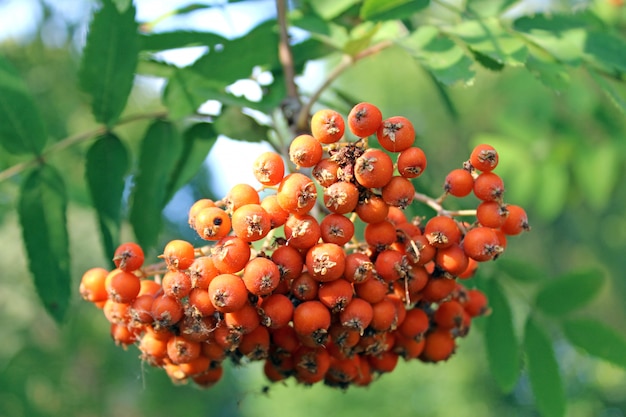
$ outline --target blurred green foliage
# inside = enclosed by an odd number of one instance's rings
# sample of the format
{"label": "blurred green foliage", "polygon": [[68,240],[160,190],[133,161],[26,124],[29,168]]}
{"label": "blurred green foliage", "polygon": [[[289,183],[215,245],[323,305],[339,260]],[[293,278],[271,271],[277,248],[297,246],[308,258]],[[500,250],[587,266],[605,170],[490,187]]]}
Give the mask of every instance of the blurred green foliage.
{"label": "blurred green foliage", "polygon": [[[174,386],[164,372],[141,365],[136,348],[116,349],[100,311],[80,300],[76,291],[82,272],[91,267],[110,265],[102,246],[100,227],[85,180],[85,156],[97,134],[45,157],[64,179],[68,196],[68,223],[72,297],[64,323],[56,324],[42,306],[28,268],[16,208],[25,171],[0,182],[0,235],[4,244],[0,265],[0,315],[5,334],[0,349],[0,416],[161,416],[184,415],[223,416],[354,416],[380,414],[439,416],[509,416],[562,415],[559,405],[534,400],[533,391],[558,371],[567,403],[566,416],[626,416],[626,353],[602,348],[619,345],[626,335],[625,280],[626,216],[626,131],[623,40],[626,34],[626,9],[603,0],[592,3],[582,14],[519,19],[514,28],[535,37],[536,44],[521,54],[519,43],[503,32],[507,47],[499,51],[479,36],[483,29],[471,8],[459,15],[443,2],[434,2],[416,18],[411,15],[427,2],[391,2],[399,7],[389,10],[372,0],[361,11],[362,16],[383,22],[352,31],[361,1],[300,2],[292,22],[324,40],[296,50],[296,64],[304,73],[301,89],[308,93],[319,80],[320,67],[326,74],[338,65],[340,52],[329,53],[328,45],[353,55],[380,38],[396,35],[386,16],[400,19],[413,34],[406,41],[353,64],[323,93],[317,106],[330,106],[345,114],[356,101],[372,101],[387,115],[401,114],[415,122],[419,144],[428,156],[428,169],[415,184],[420,192],[439,195],[446,172],[461,165],[474,145],[488,141],[501,154],[498,170],[507,187],[507,200],[527,208],[533,231],[513,240],[499,263],[485,265],[469,285],[488,289],[512,316],[480,318],[451,361],[442,364],[402,363],[367,389],[351,388],[345,392],[323,386],[305,387],[290,382],[269,387],[258,364],[244,367],[229,366],[224,380],[206,392],[190,386]],[[50,46],[40,32],[30,40],[0,44],[0,53],[24,80],[52,143],[98,129],[85,93],[77,89],[81,57],[69,36],[66,45]],[[189,69],[177,70],[149,55],[143,55],[137,71],[147,75],[162,74],[173,77],[161,101],[151,85],[136,81],[122,116],[170,110],[174,119],[194,111],[209,96],[225,104],[225,114],[241,118],[240,108],[253,103],[224,91],[232,76],[247,77],[250,67],[234,66],[240,73],[213,68],[217,83],[198,76],[198,69],[207,70],[208,57]],[[251,59],[259,59],[275,79],[258,108],[268,113],[284,98],[283,75],[276,54],[272,25],[261,25],[255,33],[258,38],[224,41],[227,52],[236,55],[257,42],[263,45]],[[115,131],[128,147],[133,171],[141,164],[138,156],[151,119],[117,126]],[[570,274],[596,271],[593,283],[574,289],[564,306],[558,306],[559,282],[577,282]],[[197,38],[180,34],[143,40],[143,51],[192,44]],[[204,169],[190,182],[194,197],[206,196],[204,179],[225,174]],[[31,158],[1,151],[0,173]],[[511,324],[506,341],[483,337],[490,330]],[[210,150],[217,132],[197,133],[207,142],[187,149]],[[176,237],[172,218],[158,236],[160,243]],[[528,351],[489,358],[488,354],[511,345]],[[124,222],[119,239],[134,240],[131,226]],[[474,203],[447,199],[447,208],[466,208]],[[245,136],[267,130],[255,123],[240,135]],[[423,25],[424,16],[446,23],[438,27]],[[187,81],[196,95],[182,103]],[[414,215],[433,214],[427,207],[412,207]],[[186,155],[199,168],[202,161],[191,150]],[[499,358],[509,367],[490,373]],[[316,70],[307,72],[304,64],[318,59]],[[474,24],[452,26],[465,18]],[[223,42],[210,35],[206,44]],[[597,296],[586,300],[585,288]],[[548,359],[540,353],[550,344]],[[581,28],[594,28],[586,38]],[[520,368],[509,362],[519,356]],[[417,44],[419,53],[406,48]],[[530,375],[522,366],[530,362]],[[477,1],[473,10],[483,10]]]}

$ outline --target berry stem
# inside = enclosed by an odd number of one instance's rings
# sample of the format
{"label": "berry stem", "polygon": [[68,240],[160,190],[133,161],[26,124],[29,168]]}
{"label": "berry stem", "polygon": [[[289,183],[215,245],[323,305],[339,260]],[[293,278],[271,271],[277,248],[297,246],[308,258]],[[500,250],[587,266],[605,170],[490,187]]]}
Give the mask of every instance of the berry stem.
{"label": "berry stem", "polygon": [[434,210],[440,215],[444,215],[449,217],[468,216],[476,216],[476,209],[452,210],[448,210],[444,209],[442,205],[435,199],[431,197],[421,193],[415,192],[414,196],[414,200],[420,201],[428,206]]}
{"label": "berry stem", "polygon": [[343,56],[340,62],[328,75],[326,79],[318,89],[314,91],[309,100],[305,103],[300,112],[296,121],[296,129],[301,130],[307,130],[309,118],[313,104],[318,100],[321,95],[341,74],[355,63],[362,59],[379,52],[393,45],[392,41],[386,40],[380,42],[365,49],[353,56],[347,54]]}
{"label": "berry stem", "polygon": [[[99,126],[97,128],[84,132],[69,136],[55,143],[49,147],[40,155],[34,158],[12,166],[0,172],[0,183],[31,167],[41,163],[46,156],[62,150],[75,144],[104,134],[111,129],[106,126]],[[167,116],[167,111],[161,110],[155,112],[132,115],[118,121],[116,125],[117,126],[147,119],[162,118]]]}

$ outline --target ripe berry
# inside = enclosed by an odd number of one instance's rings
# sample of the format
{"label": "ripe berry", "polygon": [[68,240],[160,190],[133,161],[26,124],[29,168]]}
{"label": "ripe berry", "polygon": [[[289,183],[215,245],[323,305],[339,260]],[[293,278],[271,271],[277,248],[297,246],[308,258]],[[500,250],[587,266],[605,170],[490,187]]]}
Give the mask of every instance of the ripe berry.
{"label": "ripe berry", "polygon": [[361,186],[368,188],[380,188],[387,184],[391,179],[393,175],[393,162],[387,153],[379,149],[373,148],[368,148],[362,155],[357,158],[354,169],[354,174],[357,181]]}
{"label": "ripe berry", "polygon": [[330,309],[332,313],[337,313],[345,309],[346,305],[352,300],[353,294],[353,289],[351,283],[344,279],[342,278],[333,281],[322,283],[319,288],[318,293],[318,298],[324,305]]}
{"label": "ripe berry", "polygon": [[271,229],[271,222],[270,217],[263,207],[259,204],[247,204],[240,207],[233,212],[231,221],[234,234],[246,242],[250,242],[257,241],[265,237]]}
{"label": "ripe berry", "polygon": [[299,251],[290,246],[280,246],[274,250],[271,257],[272,261],[277,265],[280,272],[281,281],[289,282],[301,274],[303,268],[304,262]]}
{"label": "ripe berry", "polygon": [[348,115],[348,123],[350,131],[356,136],[361,138],[369,136],[376,133],[382,122],[382,113],[376,106],[370,103],[363,102],[358,104],[353,107]]}
{"label": "ripe berry", "polygon": [[438,249],[435,259],[436,264],[451,275],[458,276],[466,270],[469,263],[469,259],[463,248],[458,244],[456,244],[443,248]]}
{"label": "ripe berry", "polygon": [[380,197],[373,194],[371,194],[359,201],[355,209],[355,211],[359,218],[365,223],[379,223],[386,219],[390,209],[388,204]]}
{"label": "ripe berry", "polygon": [[283,158],[277,153],[268,151],[261,154],[256,158],[253,164],[253,174],[260,183],[267,186],[278,185],[284,176],[285,168]]}
{"label": "ripe berry", "polygon": [[393,243],[396,239],[396,230],[393,224],[387,221],[382,221],[382,222],[370,224],[367,224],[364,231],[364,237],[366,242],[370,245],[377,247],[384,247]]}
{"label": "ripe berry", "polygon": [[310,178],[303,174],[299,173],[293,173],[286,176],[281,182],[278,189],[277,196],[279,205],[288,212],[296,214],[306,214],[315,204],[317,197],[317,191],[313,182]]}
{"label": "ripe berry", "polygon": [[127,242],[118,246],[114,254],[113,261],[116,267],[127,272],[131,272],[140,268],[144,261],[144,253],[142,249],[138,244],[131,242]]}
{"label": "ripe berry", "polygon": [[323,197],[325,206],[333,213],[343,214],[351,212],[355,209],[359,198],[359,192],[357,188],[353,183],[341,181],[332,184],[325,188]]}
{"label": "ripe berry", "polygon": [[501,178],[493,172],[488,171],[482,173],[475,179],[473,189],[475,196],[481,200],[486,201],[498,200],[501,199],[504,193],[504,184]]}
{"label": "ripe berry", "polygon": [[280,272],[278,266],[270,259],[261,257],[257,257],[249,261],[244,268],[242,279],[248,291],[252,294],[260,296],[268,295],[278,286],[280,279]]}
{"label": "ripe berry", "polygon": [[364,282],[373,276],[374,265],[368,256],[363,253],[355,252],[346,256],[345,262],[346,266],[345,265],[344,277],[349,281],[358,284]]}
{"label": "ripe berry", "polygon": [[326,340],[331,321],[331,313],[325,305],[319,301],[313,300],[307,301],[300,304],[295,308],[293,316],[293,325],[294,329],[298,335],[310,338],[317,344],[323,344]]}
{"label": "ripe berry", "polygon": [[474,185],[474,179],[472,175],[468,170],[462,169],[453,169],[446,177],[444,187],[445,192],[456,197],[464,197],[468,195],[472,192]]}
{"label": "ripe berry", "polygon": [[451,300],[439,304],[439,305],[433,317],[435,322],[439,328],[449,330],[455,328],[459,328],[463,325],[464,309],[462,305],[457,301]]}
{"label": "ripe berry", "polygon": [[416,178],[422,175],[427,165],[427,159],[423,149],[416,147],[410,147],[399,153],[397,160],[397,168],[400,175],[406,178]]}
{"label": "ripe berry", "polygon": [[321,282],[327,282],[337,279],[344,274],[345,266],[345,253],[341,247],[332,243],[319,243],[314,246],[307,252],[305,262],[309,273],[317,280]]}
{"label": "ripe berry", "polygon": [[299,249],[308,249],[317,243],[321,236],[321,228],[315,217],[308,214],[301,215],[291,215],[288,219],[284,226],[285,236],[287,239],[289,246]]}
{"label": "ripe berry", "polygon": [[208,290],[211,300],[211,301],[217,310],[225,313],[235,311],[243,307],[248,302],[248,292],[244,283],[241,278],[236,275],[230,274],[220,274],[213,279],[210,284]]}
{"label": "ripe berry", "polygon": [[526,230],[527,232],[530,228],[526,212],[522,207],[515,205],[508,204],[510,205],[505,206],[509,213],[504,223],[502,224],[501,229],[506,235],[516,235]]}
{"label": "ripe berry", "polygon": [[162,277],[162,286],[164,294],[177,298],[181,299],[189,295],[192,288],[192,284],[190,276],[182,272],[178,271],[169,271]]}
{"label": "ripe berry", "polygon": [[184,312],[183,306],[177,298],[165,295],[163,295],[154,299],[151,309],[151,314],[154,320],[154,328],[165,328],[176,323],[182,319]]}
{"label": "ripe berry", "polygon": [[343,137],[345,129],[345,123],[343,117],[336,111],[328,109],[318,110],[312,117],[311,122],[311,133],[320,143],[327,144],[335,143]]}
{"label": "ripe berry", "polygon": [[407,338],[417,340],[421,340],[428,329],[430,324],[428,315],[420,308],[414,308],[407,311],[405,319],[398,328],[398,331]]}
{"label": "ripe berry", "polygon": [[475,317],[486,314],[489,312],[488,304],[487,299],[484,293],[477,289],[471,289],[466,292],[466,301],[462,304],[465,310],[471,317]]}
{"label": "ripe berry", "polygon": [[492,259],[501,253],[503,250],[500,244],[499,238],[491,228],[483,227],[476,227],[467,232],[463,240],[463,249],[467,255],[469,257],[479,262],[483,262]]}
{"label": "ripe berry", "polygon": [[493,228],[499,228],[505,221],[508,216],[508,209],[496,201],[484,201],[479,204],[476,210],[476,216],[479,223],[483,226]]}
{"label": "ripe berry", "polygon": [[350,219],[340,214],[333,213],[324,217],[324,218],[320,224],[321,237],[324,242],[337,244],[338,246],[342,246],[347,243],[353,238],[355,229],[354,224]]}
{"label": "ripe berry", "polygon": [[222,209],[218,207],[208,207],[201,210],[196,214],[193,226],[196,231],[201,238],[207,240],[218,240],[228,235],[231,230],[231,220],[227,213]]}
{"label": "ripe berry", "polygon": [[114,269],[105,277],[105,287],[109,299],[119,303],[130,303],[136,298],[139,293],[141,285],[139,277],[132,273],[118,269]]}
{"label": "ripe berry", "polygon": [[88,270],[82,276],[79,288],[79,293],[84,300],[96,303],[105,301],[108,297],[107,291],[105,287],[105,281],[109,271],[103,268],[96,267]]}
{"label": "ripe berry", "polygon": [[264,197],[261,202],[261,206],[267,213],[269,217],[270,221],[270,225],[272,229],[277,228],[285,224],[289,216],[289,212],[288,212],[281,207],[278,202],[277,196],[275,194]]}
{"label": "ripe berry", "polygon": [[240,207],[246,204],[260,204],[260,199],[259,194],[255,188],[248,184],[235,184],[229,191],[224,199],[228,212],[232,213],[233,212]]}
{"label": "ripe berry", "polygon": [[394,116],[382,121],[376,133],[379,142],[383,148],[391,152],[400,152],[412,146],[415,139],[415,131],[413,125],[407,118],[400,116]]}
{"label": "ripe berry", "polygon": [[455,221],[451,218],[443,215],[439,215],[431,218],[425,225],[424,234],[431,245],[437,248],[444,248],[450,246],[455,243],[460,243],[461,237],[461,232]]}
{"label": "ripe berry", "polygon": [[297,168],[302,167],[313,167],[322,159],[323,151],[320,141],[316,140],[313,136],[306,134],[302,134],[293,139],[289,148],[289,157],[291,161]]}
{"label": "ripe berry", "polygon": [[160,256],[165,260],[166,264],[170,270],[184,270],[190,267],[195,259],[195,251],[192,244],[183,240],[172,240],[166,244],[162,255]]}
{"label": "ripe berry", "polygon": [[485,144],[480,144],[474,148],[470,156],[469,160],[472,166],[478,170],[484,172],[493,170],[497,166],[498,162],[498,155],[496,151],[492,146]]}
{"label": "ripe berry", "polygon": [[214,265],[222,273],[235,273],[243,269],[250,257],[251,250],[249,244],[237,236],[226,236],[218,241],[211,249],[211,253]]}
{"label": "ripe berry", "polygon": [[260,324],[260,318],[255,307],[248,303],[247,302],[244,306],[234,311],[224,313],[224,322],[229,328],[242,334],[248,334],[257,328]]}
{"label": "ripe berry", "polygon": [[421,357],[426,361],[431,362],[439,362],[448,359],[453,354],[455,347],[455,342],[451,333],[447,330],[442,329],[440,330],[436,330],[426,335],[424,349]]}
{"label": "ripe berry", "polygon": [[294,308],[292,303],[287,296],[280,294],[273,294],[265,297],[259,307],[259,314],[261,317],[261,323],[265,326],[274,329],[286,326],[292,320]]}
{"label": "ripe berry", "polygon": [[188,221],[189,225],[193,228],[195,224],[195,217],[202,209],[210,207],[216,207],[215,202],[210,199],[200,199],[195,202],[190,208],[188,214]]}
{"label": "ripe berry", "polygon": [[398,207],[403,209],[409,206],[413,200],[415,192],[413,184],[406,178],[402,176],[393,176],[389,182],[382,188],[382,198],[388,205]]}

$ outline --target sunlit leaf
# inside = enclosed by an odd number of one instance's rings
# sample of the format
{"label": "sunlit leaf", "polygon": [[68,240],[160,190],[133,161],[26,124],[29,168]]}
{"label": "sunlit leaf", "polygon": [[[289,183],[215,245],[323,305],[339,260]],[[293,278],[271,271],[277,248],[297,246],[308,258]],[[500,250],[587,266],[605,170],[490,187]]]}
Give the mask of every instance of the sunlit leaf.
{"label": "sunlit leaf", "polygon": [[28,174],[22,184],[18,206],[19,217],[22,228],[23,237],[29,261],[29,268],[34,278],[35,287],[40,298],[48,313],[58,322],[63,319],[67,311],[70,299],[71,287],[69,247],[69,240],[66,224],[67,196],[63,180],[59,175],[56,169],[48,165],[41,165]]}
{"label": "sunlit leaf", "polygon": [[562,324],[564,333],[568,340],[574,345],[588,353],[588,354],[607,361],[626,369],[626,339],[623,334],[619,333],[605,324],[596,320],[588,318],[581,318],[566,321]]}
{"label": "sunlit leaf", "polygon": [[149,128],[141,144],[138,172],[135,179],[129,218],[139,243],[144,249],[153,248],[156,244],[161,225],[161,212],[167,202],[167,185],[181,150],[181,141],[174,125],[168,122],[157,120]]}
{"label": "sunlit leaf", "polygon": [[222,44],[228,40],[217,34],[206,32],[178,30],[176,31],[147,34],[140,35],[140,46],[142,50],[157,51],[194,46],[206,46],[213,47],[218,44]]}
{"label": "sunlit leaf", "polygon": [[124,178],[129,168],[129,158],[127,150],[118,137],[110,133],[98,138],[86,153],[86,169],[85,173],[92,201],[97,214],[106,258],[111,259],[115,249],[120,243],[119,238],[121,218],[122,195],[124,190]]}
{"label": "sunlit leaf", "polygon": [[343,48],[344,52],[351,55],[355,55],[357,54],[369,46],[374,35],[379,31],[380,25],[367,25],[359,28],[357,36],[356,37],[354,33],[358,31],[354,29],[350,40],[347,41]]}
{"label": "sunlit leaf", "polygon": [[321,17],[326,20],[331,20],[335,18],[346,11],[351,7],[356,4],[362,0],[310,0],[309,3],[317,15]]}
{"label": "sunlit leaf", "polygon": [[403,46],[428,70],[441,82],[446,85],[450,85],[460,81],[468,84],[474,77],[475,73],[471,68],[473,60],[466,55],[462,49],[447,37],[441,36],[437,28],[430,26],[422,26],[410,36],[403,41]]}
{"label": "sunlit leaf", "polygon": [[581,308],[585,306],[595,298],[604,284],[605,278],[601,270],[590,270],[588,271],[576,271],[546,282],[537,294],[536,301],[536,306],[545,313],[556,316],[561,316]]}
{"label": "sunlit leaf", "polygon": [[588,60],[593,63],[609,72],[619,71],[623,73],[626,72],[626,42],[624,39],[612,34],[604,32],[588,32],[584,46],[584,53],[588,55]]}
{"label": "sunlit leaf", "polygon": [[569,175],[562,162],[554,160],[546,160],[538,167],[540,181],[535,194],[535,207],[537,212],[546,220],[553,220],[562,213],[565,206],[567,195],[569,188]]}
{"label": "sunlit leaf", "polygon": [[489,362],[489,367],[494,378],[500,389],[506,392],[510,392],[514,387],[519,377],[520,367],[520,347],[513,328],[513,320],[511,308],[507,298],[500,286],[495,279],[491,279],[487,293],[492,314],[486,318],[485,331],[487,357]]}
{"label": "sunlit leaf", "polygon": [[103,1],[103,7],[96,12],[90,25],[79,73],[80,87],[91,96],[92,111],[97,121],[109,125],[114,124],[124,109],[133,84],[135,70],[137,66],[139,49],[138,26],[135,20],[135,7],[131,4],[122,14],[110,0]]}
{"label": "sunlit leaf", "polygon": [[258,142],[266,139],[268,128],[261,125],[251,117],[243,113],[241,108],[235,107],[226,107],[215,122],[215,130],[220,134],[222,134],[232,139],[254,142]]}
{"label": "sunlit leaf", "polygon": [[176,191],[193,178],[200,168],[217,139],[217,135],[211,123],[196,123],[186,130],[182,136],[183,145],[181,154],[177,161],[168,184],[167,190],[167,197],[170,198]]}
{"label": "sunlit leaf", "polygon": [[566,409],[566,400],[561,375],[551,340],[544,330],[538,326],[538,324],[530,317],[525,326],[524,349],[526,356],[526,364],[533,394],[535,398],[535,404],[540,413],[544,417],[564,417]]}
{"label": "sunlit leaf", "polygon": [[15,154],[23,154],[27,153],[40,154],[46,144],[46,134],[44,124],[40,114],[23,80],[10,63],[0,56],[0,146],[10,153]]}
{"label": "sunlit leaf", "polygon": [[360,17],[365,20],[372,20],[403,19],[408,17],[427,7],[431,1],[427,0],[365,0],[360,10]]}

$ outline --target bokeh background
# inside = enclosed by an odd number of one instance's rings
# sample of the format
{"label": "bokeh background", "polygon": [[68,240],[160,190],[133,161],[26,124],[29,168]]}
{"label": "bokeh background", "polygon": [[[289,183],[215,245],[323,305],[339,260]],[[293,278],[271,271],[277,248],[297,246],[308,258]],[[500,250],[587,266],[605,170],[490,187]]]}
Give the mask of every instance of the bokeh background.
{"label": "bokeh background", "polygon": [[[456,85],[443,91],[425,71],[396,47],[359,62],[341,76],[319,103],[347,114],[351,102],[372,101],[387,115],[403,115],[413,120],[430,165],[418,185],[422,192],[439,196],[446,172],[461,165],[475,144],[488,141],[500,151],[499,171],[507,187],[507,200],[527,208],[533,231],[511,240],[504,258],[521,261],[546,280],[574,270],[596,267],[608,278],[598,298],[580,314],[597,318],[626,335],[626,256],[626,117],[599,89],[585,69],[573,68],[566,74],[570,82],[558,93],[548,88],[524,69],[509,68],[499,73],[478,68],[472,85]],[[58,325],[43,311],[30,278],[15,209],[20,176],[0,183],[0,317],[2,333],[0,348],[0,417],[39,416],[295,416],[362,415],[429,416],[538,416],[525,372],[511,393],[501,394],[489,371],[480,318],[451,361],[439,364],[403,363],[367,388],[353,388],[343,391],[322,386],[306,387],[290,382],[268,386],[259,365],[229,366],[222,382],[208,390],[173,385],[164,372],[142,365],[135,347],[124,350],[115,346],[101,312],[80,299],[76,290],[66,322]],[[90,14],[97,5],[92,1],[0,0],[0,53],[14,65],[26,81],[52,137],[59,139],[93,128],[94,123],[83,94],[77,88],[77,72]],[[567,344],[556,331],[553,337],[568,401],[567,417],[622,417],[626,415],[626,372],[613,364],[589,357]],[[194,238],[184,223],[187,209],[195,199],[210,195],[221,197],[233,183],[254,180],[244,168],[265,145],[236,142],[221,137],[193,182],[175,195],[165,211],[167,226],[161,242],[177,237]],[[82,143],[54,155],[50,161],[63,170],[71,200],[68,213],[74,290],[83,271],[93,266],[106,266],[99,239],[99,231],[83,178],[82,158],[88,144]],[[228,37],[241,36],[254,25],[275,15],[273,1],[244,1],[161,21],[157,29],[190,28],[217,32]],[[144,112],[161,108],[159,98],[163,84],[156,78],[138,76],[126,112]],[[520,330],[535,288],[503,277],[501,281],[516,316],[516,332]],[[136,0],[139,21],[152,21],[185,1]],[[310,64],[298,82],[306,93],[336,64],[336,56]],[[620,33],[626,33],[626,13],[616,2],[600,2],[595,6]],[[137,123],[120,128],[130,147],[137,146],[148,123]],[[173,51],[164,58],[181,66],[193,61],[202,50]],[[6,169],[21,160],[0,153],[0,169]],[[486,265],[482,274],[499,276],[498,266]],[[244,83],[240,92],[254,96]],[[132,240],[129,227],[122,234]],[[463,206],[449,200],[450,208]],[[227,157],[237,155],[236,164]]]}

